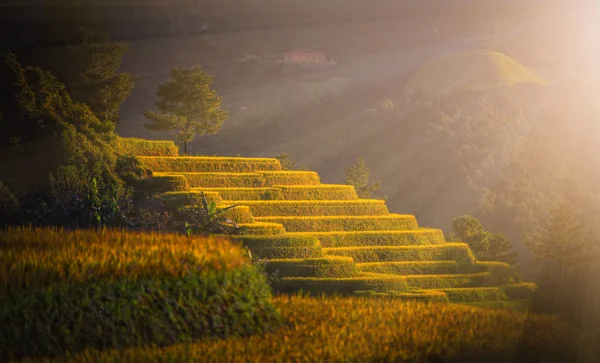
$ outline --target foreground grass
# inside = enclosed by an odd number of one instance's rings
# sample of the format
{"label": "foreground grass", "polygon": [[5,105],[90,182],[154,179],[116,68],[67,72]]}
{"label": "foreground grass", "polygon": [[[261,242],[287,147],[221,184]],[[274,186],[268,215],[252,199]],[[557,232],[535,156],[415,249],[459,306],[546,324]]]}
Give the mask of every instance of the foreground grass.
{"label": "foreground grass", "polygon": [[272,295],[264,273],[250,262],[239,245],[220,238],[187,237],[182,235],[132,232],[113,230],[91,231],[69,231],[52,228],[13,228],[0,231],[0,361],[29,357],[52,357],[89,349],[144,347],[148,345],[165,346],[207,338],[254,334],[280,327],[281,317],[271,302]]}
{"label": "foreground grass", "polygon": [[382,298],[344,298],[338,297],[316,298],[293,296],[276,298],[275,302],[286,320],[287,327],[266,334],[225,339],[213,339],[191,344],[185,344],[164,348],[158,348],[100,351],[90,350],[78,355],[58,359],[64,362],[104,361],[118,362],[288,362],[482,362],[571,362],[574,345],[572,336],[568,326],[554,317],[529,315],[517,312],[431,303],[403,302]]}

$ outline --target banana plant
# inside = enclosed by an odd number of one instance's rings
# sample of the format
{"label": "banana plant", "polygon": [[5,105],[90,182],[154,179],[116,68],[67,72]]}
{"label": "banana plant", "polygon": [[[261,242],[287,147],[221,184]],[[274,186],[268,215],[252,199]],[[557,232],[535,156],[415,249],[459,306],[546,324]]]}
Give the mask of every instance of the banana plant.
{"label": "banana plant", "polygon": [[179,209],[181,216],[184,221],[185,230],[188,235],[194,234],[198,234],[207,236],[213,234],[233,234],[238,228],[237,224],[232,220],[227,217],[226,212],[238,206],[234,205],[223,208],[219,208],[214,200],[209,203],[203,191],[200,193],[200,198],[196,198],[191,206]]}

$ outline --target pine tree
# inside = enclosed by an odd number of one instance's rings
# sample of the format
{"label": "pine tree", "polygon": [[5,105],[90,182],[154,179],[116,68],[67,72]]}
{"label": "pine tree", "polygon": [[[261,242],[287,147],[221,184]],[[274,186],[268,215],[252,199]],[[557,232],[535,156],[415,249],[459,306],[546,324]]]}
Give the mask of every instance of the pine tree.
{"label": "pine tree", "polygon": [[359,197],[360,198],[366,198],[364,199],[372,198],[374,194],[380,190],[382,185],[380,181],[373,183],[369,183],[370,175],[370,170],[366,167],[364,158],[359,157],[356,163],[352,165],[347,169],[345,183],[354,186]]}
{"label": "pine tree", "polygon": [[593,263],[594,253],[593,243],[587,235],[583,225],[570,206],[562,202],[558,207],[552,210],[550,218],[539,233],[527,236],[526,243],[534,253],[537,259],[551,276],[547,276],[564,291],[571,277],[582,272]]}
{"label": "pine tree", "polygon": [[193,140],[195,136],[207,135],[213,135],[217,133],[228,116],[228,112],[220,108],[222,99],[215,90],[211,89],[212,79],[205,71],[198,66],[188,69],[176,67],[171,72],[172,79],[159,87],[158,93],[159,99],[156,104],[160,112],[146,111],[145,115],[151,122],[144,125],[149,130],[164,132],[171,132],[177,141],[184,144],[184,153],[188,155],[188,143]]}

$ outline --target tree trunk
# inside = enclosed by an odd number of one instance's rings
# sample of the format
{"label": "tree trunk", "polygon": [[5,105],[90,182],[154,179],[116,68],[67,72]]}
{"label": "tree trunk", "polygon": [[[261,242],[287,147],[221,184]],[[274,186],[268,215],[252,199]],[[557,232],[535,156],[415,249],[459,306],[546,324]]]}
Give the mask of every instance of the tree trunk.
{"label": "tree trunk", "polygon": [[186,139],[184,142],[184,155],[187,156],[188,156],[188,150],[187,145],[188,147],[188,142]]}

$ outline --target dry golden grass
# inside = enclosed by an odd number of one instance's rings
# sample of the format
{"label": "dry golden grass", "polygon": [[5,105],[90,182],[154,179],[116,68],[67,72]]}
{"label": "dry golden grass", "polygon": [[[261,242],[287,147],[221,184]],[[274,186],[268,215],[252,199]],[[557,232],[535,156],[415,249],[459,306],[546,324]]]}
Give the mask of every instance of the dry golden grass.
{"label": "dry golden grass", "polygon": [[232,270],[248,263],[239,247],[222,238],[194,238],[173,234],[143,233],[109,230],[99,231],[79,231],[68,232],[51,228],[14,228],[0,232],[0,292],[5,294],[36,287],[42,287],[57,283],[82,283],[93,280],[116,280],[123,278],[134,280],[146,278],[168,276],[183,276],[194,270]]}
{"label": "dry golden grass", "polygon": [[327,297],[321,298],[293,297],[276,297],[275,302],[285,318],[288,327],[267,334],[221,340],[210,340],[194,344],[160,348],[100,351],[88,351],[77,356],[57,360],[67,362],[109,361],[116,362],[348,362],[505,362],[518,361],[565,362],[574,359],[575,347],[573,334],[567,325],[555,317],[530,315],[511,311],[486,310],[457,305],[394,301],[388,299]]}
{"label": "dry golden grass", "polygon": [[310,234],[316,236],[321,242],[324,247],[343,247],[366,246],[394,246],[439,244],[446,243],[445,238],[442,231],[438,229],[425,229],[421,228],[417,230],[391,231],[346,231],[324,232],[301,232],[289,233],[292,235],[301,236]]}

